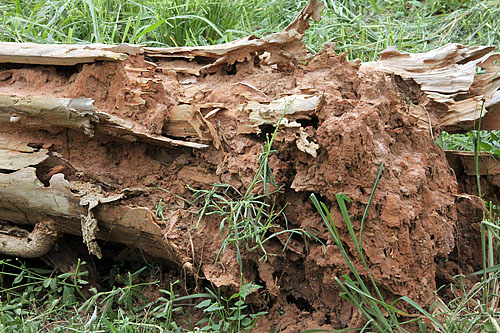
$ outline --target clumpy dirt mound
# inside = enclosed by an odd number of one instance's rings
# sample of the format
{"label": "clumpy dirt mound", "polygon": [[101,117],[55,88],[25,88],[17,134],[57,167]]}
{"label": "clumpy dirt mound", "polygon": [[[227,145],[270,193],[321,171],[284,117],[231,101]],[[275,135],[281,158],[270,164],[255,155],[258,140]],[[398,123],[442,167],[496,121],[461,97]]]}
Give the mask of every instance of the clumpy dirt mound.
{"label": "clumpy dirt mound", "polygon": [[[243,193],[251,182],[259,165],[258,157],[269,128],[261,126],[262,133],[241,133],[242,117],[252,112],[245,108],[253,101],[265,105],[279,98],[307,93],[321,98],[316,108],[296,120],[297,125],[280,129],[274,143],[277,153],[269,160],[276,182],[284,188],[283,193],[276,195],[277,209],[284,206],[289,228],[314,228],[325,246],[312,241],[307,251],[302,238],[292,239],[286,251],[281,251],[286,238],[275,238],[266,243],[267,251],[273,255],[263,262],[260,251],[243,252],[244,282],[256,281],[265,287],[252,301],[267,308],[271,315],[260,323],[258,330],[266,331],[272,326],[291,332],[306,328],[341,328],[358,324],[359,317],[355,310],[338,297],[339,287],[333,278],[349,272],[321,219],[309,199],[311,193],[317,194],[329,207],[357,268],[365,276],[335,200],[335,194],[342,192],[352,200],[348,209],[357,232],[380,165],[384,164],[382,176],[364,227],[363,247],[376,282],[388,298],[406,295],[423,304],[428,304],[436,287],[436,261],[447,256],[454,247],[455,206],[456,182],[442,150],[435,144],[427,131],[417,129],[408,114],[408,105],[390,76],[376,73],[360,73],[357,62],[348,62],[327,47],[306,65],[266,66],[253,61],[237,64],[231,73],[224,70],[205,76],[178,74],[163,70],[143,71],[144,57],[139,54],[122,63],[99,63],[81,66],[72,76],[59,74],[60,68],[48,67],[44,70],[47,84],[65,88],[53,90],[53,97],[93,97],[98,109],[131,121],[157,135],[177,115],[172,113],[175,108],[186,104],[196,105],[204,117],[211,111],[210,122],[221,141],[220,148],[195,149],[180,147],[160,147],[139,142],[131,143],[105,135],[90,138],[72,130],[26,134],[26,140],[48,148],[72,164],[65,173],[67,179],[89,181],[102,185],[107,191],[158,186],[169,192],[144,190],[121,200],[122,204],[146,206],[153,210],[162,197],[164,221],[158,220],[165,237],[178,259],[178,263],[198,279],[206,279],[216,286],[234,292],[239,286],[239,269],[234,248],[230,247],[214,262],[223,240],[219,232],[219,220],[213,216],[202,221],[197,229],[197,208],[188,206],[180,197],[190,200],[191,194],[186,188],[209,189],[212,183],[226,183]],[[299,148],[296,141],[306,132],[308,142],[317,144],[314,156]],[[13,88],[18,69],[8,69],[12,74],[0,90]],[[284,227],[286,222],[282,219],[275,222]],[[143,102],[134,104],[141,95]],[[158,68],[167,67],[159,61]]]}
{"label": "clumpy dirt mound", "polygon": [[[453,247],[453,227],[456,215],[453,207],[456,184],[441,150],[430,138],[428,132],[416,130],[409,120],[405,102],[398,97],[397,90],[390,78],[377,75],[368,75],[361,77],[354,71],[346,71],[338,68],[346,68],[339,62],[327,75],[343,82],[342,74],[348,77],[348,82],[358,75],[358,81],[353,84],[356,89],[351,98],[331,98],[319,116],[323,120],[315,133],[322,150],[317,160],[302,161],[296,165],[297,172],[291,187],[296,190],[320,193],[328,203],[338,224],[343,225],[341,216],[336,207],[333,195],[342,192],[353,200],[349,210],[357,227],[366,205],[380,164],[384,162],[384,170],[364,231],[364,249],[371,263],[370,267],[378,283],[394,294],[406,294],[421,301],[427,301],[434,286],[434,261],[436,257],[447,255]],[[319,276],[325,282],[331,279],[331,274],[340,275],[343,265],[329,252],[328,273],[319,275],[316,269],[310,277]],[[318,258],[308,258],[307,262],[319,268]],[[422,290],[421,285],[430,286],[429,291]],[[351,244],[345,232],[345,243]],[[342,95],[338,89],[334,96]]]}

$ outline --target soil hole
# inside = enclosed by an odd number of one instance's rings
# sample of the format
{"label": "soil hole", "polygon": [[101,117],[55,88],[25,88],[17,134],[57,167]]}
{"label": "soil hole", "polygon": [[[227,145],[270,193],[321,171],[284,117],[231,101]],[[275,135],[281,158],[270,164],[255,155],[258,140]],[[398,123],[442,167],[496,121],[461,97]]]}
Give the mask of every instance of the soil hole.
{"label": "soil hole", "polygon": [[235,75],[237,73],[236,62],[235,64],[229,65],[224,66],[223,72],[224,71],[226,75]]}
{"label": "soil hole", "polygon": [[299,310],[303,311],[307,311],[310,313],[314,312],[314,309],[307,300],[302,297],[300,297],[296,298],[296,297],[290,294],[286,296],[286,299],[289,304],[295,304]]}
{"label": "soil hole", "polygon": [[301,124],[301,126],[305,128],[306,127],[310,126],[314,128],[314,129],[318,129],[319,124],[319,120],[317,116],[312,114],[311,119],[300,119],[296,121]]}
{"label": "soil hole", "polygon": [[63,173],[66,180],[73,180],[73,169],[69,164],[62,160],[56,157],[51,156],[44,161],[35,166],[36,170],[36,175],[39,180],[43,183],[45,187],[50,187],[50,180],[52,176],[58,173]]}

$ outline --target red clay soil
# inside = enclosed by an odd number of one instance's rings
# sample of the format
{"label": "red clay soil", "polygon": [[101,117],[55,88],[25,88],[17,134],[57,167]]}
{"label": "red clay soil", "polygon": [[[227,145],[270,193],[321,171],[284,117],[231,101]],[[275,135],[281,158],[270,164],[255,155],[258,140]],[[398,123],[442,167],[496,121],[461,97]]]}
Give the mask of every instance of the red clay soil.
{"label": "red clay soil", "polygon": [[[100,62],[67,68],[48,66],[17,66],[0,69],[0,93],[61,97],[88,97],[94,99],[97,109],[131,121],[150,133],[165,135],[172,107],[188,99],[193,103],[222,103],[225,107],[209,119],[223,139],[222,148],[195,149],[183,147],[162,147],[100,135],[91,138],[73,130],[19,132],[30,141],[60,154],[82,173],[70,168],[57,169],[70,180],[84,180],[102,185],[106,191],[112,192],[127,188],[143,188],[157,185],[171,192],[148,190],[121,202],[155,209],[160,197],[168,207],[165,212],[166,221],[158,220],[184,268],[203,285],[205,280],[231,294],[239,287],[239,270],[234,249],[229,247],[218,263],[214,262],[222,241],[217,218],[204,219],[197,229],[196,207],[189,207],[178,196],[190,199],[192,194],[186,187],[209,189],[214,182],[227,183],[244,192],[251,182],[258,167],[258,158],[266,134],[237,134],[238,120],[230,115],[237,105],[252,100],[265,102],[287,95],[316,90],[324,96],[324,104],[316,114],[302,125],[313,141],[319,144],[318,156],[314,158],[298,149],[294,141],[296,134],[286,129],[280,130],[273,147],[278,151],[270,161],[276,181],[285,188],[276,198],[279,206],[289,203],[285,210],[290,227],[315,228],[326,247],[312,241],[307,252],[301,238],[294,239],[286,251],[281,251],[283,244],[276,238],[266,243],[267,251],[274,254],[266,261],[260,260],[261,252],[243,252],[244,282],[253,281],[264,286],[250,301],[265,308],[270,313],[259,321],[256,332],[270,332],[280,326],[282,332],[298,332],[303,329],[335,329],[359,326],[362,322],[359,313],[339,296],[339,287],[334,278],[350,272],[308,196],[313,192],[327,204],[340,230],[341,236],[362,276],[367,275],[357,257],[335,200],[335,194],[342,192],[352,200],[348,209],[357,232],[380,165],[384,163],[382,176],[364,227],[363,247],[373,277],[389,301],[405,294],[424,306],[432,302],[439,267],[441,283],[450,275],[439,263],[446,261],[456,244],[455,228],[464,214],[456,209],[457,181],[444,153],[426,131],[419,130],[408,115],[408,104],[392,77],[384,74],[359,72],[359,63],[346,61],[343,55],[335,55],[332,48],[326,48],[305,65],[267,66],[254,61],[246,61],[208,75],[197,76],[169,71],[174,62],[155,60],[156,67],[142,55],[131,56],[123,63]],[[38,165],[40,178],[45,180],[54,163]],[[197,66],[196,61],[175,60],[187,66]],[[473,248],[467,256],[474,257]],[[459,265],[449,269],[460,270]]]}

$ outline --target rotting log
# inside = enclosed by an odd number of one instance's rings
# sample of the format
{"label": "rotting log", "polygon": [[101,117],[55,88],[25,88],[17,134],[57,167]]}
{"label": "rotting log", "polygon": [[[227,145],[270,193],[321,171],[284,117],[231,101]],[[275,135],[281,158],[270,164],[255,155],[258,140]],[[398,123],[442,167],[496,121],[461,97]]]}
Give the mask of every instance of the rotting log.
{"label": "rotting log", "polygon": [[[157,48],[128,45],[111,46],[98,44],[86,45],[48,45],[1,43],[0,63],[9,63],[66,66],[78,64],[110,61],[119,63],[138,54],[159,62],[145,62],[146,67],[136,68],[125,66],[128,71],[147,74],[151,79],[141,79],[141,89],[133,99],[144,106],[146,101],[140,97],[148,94],[155,72],[194,75],[180,82],[181,88],[178,104],[170,107],[168,117],[162,125],[163,132],[160,136],[138,122],[96,108],[93,98],[25,95],[0,88],[0,122],[3,134],[0,149],[0,169],[14,173],[1,174],[3,185],[1,202],[3,206],[0,218],[17,223],[31,223],[47,216],[54,218],[63,232],[82,234],[75,222],[89,223],[97,218],[102,220],[98,231],[91,228],[85,233],[86,243],[91,244],[96,237],[135,245],[132,235],[145,228],[144,240],[136,243],[147,252],[173,259],[173,253],[161,254],[166,246],[151,244],[162,244],[159,229],[151,212],[147,213],[144,225],[130,231],[123,221],[106,214],[110,209],[100,208],[107,203],[102,195],[94,202],[86,202],[69,191],[72,186],[57,173],[52,173],[48,189],[38,182],[33,167],[50,157],[60,157],[57,152],[50,152],[45,148],[32,148],[26,142],[18,141],[14,133],[21,131],[46,130],[54,134],[69,129],[81,132],[88,136],[103,136],[167,147],[177,146],[195,149],[206,149],[211,142],[216,149],[221,149],[224,138],[213,119],[219,116],[237,121],[236,133],[243,134],[260,133],[263,126],[276,124],[286,110],[282,125],[295,133],[297,148],[316,158],[319,147],[300,124],[300,120],[312,120],[323,106],[324,99],[321,91],[303,87],[300,92],[273,99],[253,85],[245,82],[238,82],[238,86],[249,91],[240,94],[246,101],[232,106],[222,102],[200,103],[196,83],[196,77],[250,61],[269,67],[293,64],[299,68],[309,57],[301,40],[308,25],[309,17],[318,20],[324,4],[313,0],[284,31],[261,38],[253,36],[222,45],[197,47]],[[470,128],[470,124],[479,119],[478,111],[484,100],[486,119],[493,119],[500,100],[497,59],[500,55],[492,55],[493,47],[468,47],[457,44],[451,44],[436,50],[419,54],[408,54],[390,50],[382,52],[380,61],[360,64],[363,72],[378,71],[393,74],[406,83],[399,88],[413,103],[410,111],[422,127],[452,130]],[[33,206],[28,199],[36,193],[46,193],[64,189],[64,194],[58,193],[61,198],[72,203],[66,208],[70,211],[59,211],[50,205]],[[483,128],[491,128],[490,121],[483,121]],[[476,73],[476,66],[481,67],[486,73]],[[11,209],[21,201],[23,208]],[[115,194],[113,202],[125,196]],[[7,72],[2,77],[5,81],[11,76]],[[121,228],[120,232],[105,231]]]}
{"label": "rotting log", "polygon": [[[225,138],[215,118],[236,120],[235,134],[259,134],[263,127],[276,124],[286,110],[281,126],[295,134],[296,147],[300,150],[316,158],[319,146],[301,124],[317,116],[324,104],[323,92],[308,86],[298,88],[295,92],[273,98],[252,84],[242,81],[233,85],[243,102],[232,105],[222,102],[199,102],[200,89],[195,85],[200,76],[243,63],[258,63],[261,67],[292,66],[302,68],[309,56],[301,40],[311,17],[318,21],[323,5],[320,1],[312,0],[284,31],[261,38],[253,36],[222,45],[196,47],[154,48],[130,45],[48,45],[1,43],[0,63],[8,63],[65,66],[87,63],[105,62],[121,62],[137,56],[153,59],[136,68],[127,63],[124,67],[127,71],[141,76],[138,86],[129,91],[133,96],[128,107],[149,107],[144,97],[154,93],[154,85],[162,83],[155,73],[179,75],[188,75],[179,83],[178,103],[170,107],[159,134],[141,122],[96,107],[94,98],[79,96],[70,97],[25,95],[8,86],[0,87],[0,123],[3,132],[0,144],[0,170],[10,171],[1,175],[3,184],[2,189],[0,219],[18,223],[32,223],[48,216],[53,218],[63,233],[82,234],[93,253],[100,256],[99,250],[92,245],[95,239],[111,240],[143,248],[145,252],[176,261],[175,256],[163,239],[152,212],[144,208],[108,207],[107,203],[127,197],[123,194],[113,194],[107,202],[104,195],[99,195],[90,203],[82,199],[86,194],[71,194],[71,185],[56,168],[44,178],[51,183],[47,188],[38,180],[33,167],[51,157],[83,174],[85,170],[77,170],[56,151],[48,151],[49,146],[34,148],[14,134],[20,131],[45,130],[55,134],[62,131],[73,130],[89,136],[106,137],[106,140],[122,140],[166,147],[183,147],[193,149],[207,149],[211,143],[217,149],[221,149]],[[400,90],[412,101],[411,114],[423,128],[453,130],[470,128],[470,124],[479,119],[478,111],[484,100],[486,119],[496,119],[492,115],[498,107],[500,97],[497,62],[499,55],[492,55],[493,47],[468,47],[457,44],[451,44],[436,50],[419,54],[408,54],[390,50],[382,52],[380,61],[361,64],[361,72],[377,71],[389,73],[400,78]],[[127,216],[136,214],[145,216],[144,220],[131,221],[112,215],[119,211]],[[49,204],[57,196],[68,204],[63,208]],[[6,70],[0,77],[4,81],[12,79],[12,71]],[[108,184],[97,177],[93,177],[90,183]],[[46,200],[29,201],[36,193]],[[483,128],[491,128],[490,121],[483,121]],[[475,73],[478,65],[485,73]]]}
{"label": "rotting log", "polygon": [[[152,212],[145,207],[109,206],[105,204],[116,202],[125,197],[126,188],[119,193],[105,194],[100,186],[90,182],[68,181],[60,171],[69,168],[83,175],[83,170],[78,170],[60,154],[41,147],[34,148],[22,138],[14,134],[20,131],[36,131],[45,130],[55,134],[65,130],[76,130],[90,137],[103,135],[135,142],[139,141],[158,146],[181,146],[196,149],[208,148],[207,143],[176,139],[171,137],[194,138],[203,141],[211,141],[218,149],[222,145],[215,126],[199,110],[208,105],[178,105],[172,109],[170,121],[166,127],[166,136],[153,133],[137,123],[97,109],[92,98],[25,95],[12,92],[7,85],[6,94],[0,88],[0,124],[3,132],[0,143],[0,169],[8,172],[0,174],[0,219],[18,224],[32,224],[41,219],[50,217],[60,232],[82,236],[91,253],[102,257],[96,239],[113,241],[140,248],[150,255],[179,263],[172,247],[165,240]],[[152,58],[211,58],[213,62],[196,73],[209,72],[221,65],[230,65],[266,53],[266,64],[276,64],[285,60],[304,61],[307,57],[306,48],[301,41],[310,17],[318,21],[323,5],[320,1],[312,0],[289,26],[282,32],[263,38],[250,37],[231,43],[211,47],[191,48],[146,48],[130,45],[109,46],[100,44],[84,45],[49,45],[1,43],[0,63],[66,66],[104,61],[121,62],[132,56],[144,54]],[[255,127],[257,133],[261,124],[271,124],[279,119],[285,103],[291,114],[297,112],[314,112],[318,105],[319,97],[298,95],[297,97],[290,96],[273,103],[279,106],[278,114],[271,108],[257,103],[253,108],[253,117],[242,124],[247,128]],[[150,94],[151,84],[156,80],[141,79],[138,90],[129,105],[136,106],[146,105],[146,100],[142,97]],[[43,178],[49,183],[47,187],[37,177],[35,167],[49,158],[59,161]],[[306,132],[300,131],[298,145],[305,151],[315,154],[314,144],[308,143]],[[159,68],[153,63],[148,63],[151,69],[126,67],[129,71],[139,73],[155,70],[184,72],[180,70]],[[1,80],[12,79],[12,71],[3,71]],[[107,184],[94,177],[92,182]],[[290,126],[301,127],[298,123],[292,121]],[[245,113],[245,107],[241,105],[239,113]],[[260,115],[271,117],[266,122]],[[213,114],[217,105],[210,105]],[[259,113],[259,108],[268,109]]]}
{"label": "rotting log", "polygon": [[91,252],[101,258],[100,248],[95,243],[96,239],[112,241],[139,248],[149,255],[177,262],[177,258],[164,239],[160,227],[154,222],[155,218],[149,209],[139,207],[135,208],[124,206],[108,207],[104,205],[122,199],[129,192],[126,188],[118,194],[104,194],[100,187],[89,183],[65,180],[63,173],[57,173],[51,176],[49,186],[45,186],[37,177],[35,168],[30,165],[36,165],[49,157],[47,149],[36,150],[28,146],[20,140],[16,142],[9,142],[10,136],[2,135],[0,143],[0,169],[10,171],[6,173],[0,173],[0,220],[22,225],[34,224],[43,219],[50,217],[57,230],[61,233],[76,235],[82,235]]}
{"label": "rotting log", "polygon": [[[434,293],[436,264],[448,256],[455,247],[454,228],[457,222],[456,202],[461,198],[445,155],[429,135],[442,129],[463,130],[469,126],[471,105],[477,108],[483,98],[488,112],[482,123],[497,109],[497,81],[493,73],[495,55],[488,58],[491,48],[453,46],[434,52],[410,56],[393,52],[376,63],[349,62],[330,45],[310,58],[301,40],[310,18],[319,19],[322,3],[313,0],[284,31],[262,38],[252,36],[224,45],[186,48],[157,48],[91,45],[88,49],[117,53],[108,59],[79,54],[74,60],[62,59],[56,45],[36,54],[25,61],[28,66],[0,64],[0,220],[19,225],[33,225],[46,218],[53,220],[59,234],[81,235],[93,255],[100,256],[100,241],[110,241],[141,249],[154,257],[166,259],[197,277],[202,276],[218,287],[238,287],[240,283],[260,278],[275,301],[272,312],[281,307],[296,313],[288,299],[302,297],[315,309],[329,315],[346,306],[338,296],[338,286],[332,277],[344,274],[347,269],[309,200],[310,192],[320,194],[330,205],[334,219],[343,219],[333,202],[340,191],[351,198],[350,210],[355,224],[363,213],[381,163],[386,165],[365,224],[363,245],[376,283],[393,296],[410,296],[424,305]],[[218,182],[231,185],[230,196],[244,193],[255,177],[263,144],[283,115],[273,146],[277,153],[268,158],[274,177],[285,193],[269,206],[286,211],[288,221],[275,220],[279,230],[289,226],[319,229],[319,237],[327,242],[325,249],[314,242],[307,251],[298,240],[278,237],[265,244],[273,255],[264,264],[256,252],[242,251],[244,262],[252,267],[242,278],[231,246],[218,255],[223,241],[215,215],[198,222],[197,209],[187,206],[192,193],[186,187],[205,189]],[[324,329],[347,328],[350,318],[333,324],[322,324]],[[456,83],[441,89],[443,73],[451,73]],[[345,229],[339,229],[346,246],[351,244]],[[486,75],[471,71],[474,66],[484,66]],[[321,315],[307,316],[300,328]],[[17,54],[4,55],[3,61],[10,62]]]}
{"label": "rotting log", "polygon": [[57,131],[63,129],[73,129],[83,131],[86,135],[93,136],[95,131],[127,139],[131,141],[139,140],[158,145],[176,145],[194,148],[206,148],[204,144],[173,139],[148,133],[140,128],[140,126],[131,122],[97,110],[93,105],[93,100],[88,98],[61,98],[11,95],[0,95],[0,121],[6,129],[10,126],[19,127],[27,129],[43,129],[51,131]]}

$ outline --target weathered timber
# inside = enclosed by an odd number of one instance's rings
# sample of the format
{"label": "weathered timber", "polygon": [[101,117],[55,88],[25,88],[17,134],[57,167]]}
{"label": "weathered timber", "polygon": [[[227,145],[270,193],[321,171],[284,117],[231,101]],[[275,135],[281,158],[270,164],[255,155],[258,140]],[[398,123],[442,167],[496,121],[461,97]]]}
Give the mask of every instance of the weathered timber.
{"label": "weathered timber", "polygon": [[10,228],[10,230],[0,230],[0,253],[13,256],[19,256],[25,258],[35,258],[43,256],[51,250],[58,236],[57,230],[52,219],[45,219],[36,224],[32,232],[30,233],[19,232],[24,229],[14,228]]}
{"label": "weathered timber", "polygon": [[[91,222],[95,225],[95,234],[89,236],[91,241],[98,239],[122,243],[132,247],[139,248],[152,256],[177,262],[177,259],[163,237],[161,229],[155,222],[155,218],[150,210],[146,208],[115,205],[107,208],[106,203],[115,202],[122,198],[124,194],[107,195],[99,193],[95,186],[79,182],[70,182],[65,179],[63,174],[59,173],[52,176],[48,188],[37,179],[35,168],[26,167],[14,172],[5,174],[0,173],[0,220],[6,221],[18,224],[35,224],[39,221],[47,218],[51,219],[59,232],[76,235],[82,235],[82,222],[90,217]],[[27,160],[31,160],[28,153]]]}
{"label": "weathered timber", "polygon": [[136,54],[142,52],[142,47],[125,44],[116,46],[116,45],[93,44],[87,45],[40,44],[30,43],[24,43],[0,42],[0,63],[36,64],[41,65],[61,65],[65,66],[83,63],[90,63],[101,60],[108,61],[122,61],[128,58],[128,54]]}
{"label": "weathered timber", "polygon": [[88,98],[64,98],[6,95],[0,95],[0,124],[6,128],[10,126],[14,128],[35,129],[43,129],[55,131],[62,129],[69,129],[80,130],[92,137],[96,131],[101,133],[124,138],[130,141],[143,141],[161,146],[165,145],[184,146],[194,148],[204,148],[208,145],[192,142],[178,140],[163,136],[150,134],[139,125],[118,117],[97,110],[93,104],[93,100]]}
{"label": "weathered timber", "polygon": [[[114,183],[104,190],[95,184],[105,184],[110,177],[87,173],[81,168],[73,168],[72,175],[84,175],[85,181],[68,180],[61,171],[72,159],[62,152],[61,145],[55,148],[45,141],[28,142],[15,133],[46,131],[55,136],[66,130],[85,134],[82,140],[125,141],[146,143],[148,155],[162,155],[160,163],[191,163],[181,158],[176,162],[176,152],[168,150],[172,148],[216,149],[218,153],[228,153],[223,148],[224,134],[256,136],[269,126],[275,126],[281,118],[282,127],[300,150],[316,158],[320,147],[312,124],[325,107],[324,91],[317,87],[301,86],[300,80],[291,82],[284,92],[264,86],[269,91],[240,79],[225,86],[219,81],[225,89],[239,91],[234,99],[217,100],[216,88],[205,80],[212,74],[226,73],[241,65],[262,69],[266,73],[293,71],[305,73],[314,69],[307,65],[310,56],[301,40],[309,24],[309,18],[319,20],[323,4],[317,0],[311,0],[294,21],[282,31],[262,38],[251,36],[227,44],[198,47],[155,48],[127,45],[48,45],[0,43],[0,64],[47,65],[56,73],[63,66],[81,64],[70,79],[58,77],[62,83],[57,94],[48,89],[43,94],[23,93],[22,83],[14,87],[6,83],[0,88],[0,220],[18,224],[35,224],[46,218],[53,220],[58,232],[82,236],[90,251],[100,257],[98,239],[118,242],[143,249],[148,254],[182,264],[174,247],[165,240],[157,219],[149,208],[120,204],[126,197],[126,191]],[[418,126],[432,130],[463,131],[472,128],[483,115],[482,129],[500,129],[497,115],[500,110],[499,55],[491,54],[493,47],[473,47],[451,44],[426,53],[410,54],[389,50],[382,52],[380,61],[360,64],[363,72],[383,72],[392,75],[409,102],[411,115],[418,119]],[[187,165],[179,169],[179,176],[207,184],[218,181],[218,175],[193,171],[203,167]],[[63,161],[41,177],[36,173],[49,158]],[[64,89],[78,79],[81,67],[97,73],[89,76],[81,75],[83,84],[76,89]],[[3,81],[16,83],[14,70],[7,65]],[[122,95],[115,102],[110,96],[111,86]],[[94,91],[85,90],[85,82],[98,82]],[[97,76],[103,68],[110,72],[103,79]],[[487,165],[485,173],[495,171]]]}
{"label": "weathered timber", "polygon": [[500,54],[490,54],[495,48],[491,46],[466,46],[458,44],[449,44],[429,52],[412,54],[401,52],[391,48],[381,52],[379,61],[362,63],[361,70],[366,71],[379,71],[392,74],[404,81],[401,85],[401,90],[413,104],[412,110],[422,127],[437,127],[450,132],[457,132],[473,129],[481,117],[486,116],[480,128],[485,129],[500,129],[498,121],[498,110],[500,106],[500,65],[498,65]]}

